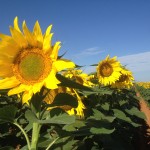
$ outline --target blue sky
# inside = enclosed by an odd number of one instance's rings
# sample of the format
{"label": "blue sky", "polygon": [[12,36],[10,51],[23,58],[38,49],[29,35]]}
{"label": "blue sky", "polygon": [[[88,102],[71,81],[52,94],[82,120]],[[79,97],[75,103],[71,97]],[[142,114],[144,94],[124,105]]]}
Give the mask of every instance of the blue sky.
{"label": "blue sky", "polygon": [[76,64],[81,65],[87,65],[83,68],[86,72],[90,72],[95,70],[95,68],[87,66],[89,65],[97,63],[103,59],[104,59],[109,53],[110,57],[117,56],[121,63],[125,65],[132,71],[136,81],[150,81],[150,0],[11,0],[0,1],[0,32],[6,34],[10,34],[9,30],[9,26],[13,24],[13,19],[18,15],[20,27],[22,25],[22,21],[25,19],[29,29],[33,30],[32,29],[36,20],[38,20],[40,24],[43,31],[43,33],[48,25],[53,24],[52,32],[54,33],[53,42],[60,40],[62,43],[62,47],[59,54],[63,54],[66,50],[68,52],[64,57],[73,60]]}

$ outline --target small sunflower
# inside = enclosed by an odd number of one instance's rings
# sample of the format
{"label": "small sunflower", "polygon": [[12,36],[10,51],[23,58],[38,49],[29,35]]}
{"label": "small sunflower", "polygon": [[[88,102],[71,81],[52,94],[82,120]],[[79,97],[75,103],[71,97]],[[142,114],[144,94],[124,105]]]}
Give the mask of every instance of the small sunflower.
{"label": "small sunflower", "polygon": [[27,103],[29,99],[31,99],[32,95],[40,91],[43,85],[44,86],[49,89],[54,89],[58,88],[57,84],[61,82],[55,77],[56,73],[62,70],[67,68],[71,68],[76,67],[74,63],[68,60],[62,59],[57,59],[59,50],[61,46],[59,41],[52,46],[51,41],[53,33],[50,32],[52,27],[52,24],[47,28],[45,33],[43,36],[38,20],[35,24],[32,32],[27,28],[25,21],[23,22],[22,27],[22,32],[18,25],[18,19],[17,16],[14,20],[14,27],[10,27],[11,36],[6,35],[4,34],[0,34],[0,76],[3,78],[0,82],[0,89],[10,89],[7,95],[17,94],[23,92],[23,96],[22,99],[23,103]]}
{"label": "small sunflower", "polygon": [[133,86],[133,82],[134,78],[131,71],[128,70],[124,68],[121,70],[121,75],[118,80],[114,83],[112,85],[113,88],[120,88],[118,89],[125,88],[131,88],[129,87]]}
{"label": "small sunflower", "polygon": [[85,86],[91,87],[95,85],[91,82],[92,77],[93,78],[95,77],[93,75],[89,75],[85,73],[84,74],[82,70],[72,69],[70,69],[66,71],[63,73],[64,76],[71,79],[76,81],[76,82]]}
{"label": "small sunflower", "polygon": [[121,69],[121,65],[120,62],[116,60],[116,57],[111,58],[110,59],[109,54],[104,61],[103,59],[101,62],[100,61],[97,67],[97,75],[99,82],[100,83],[106,86],[106,85],[110,85],[116,81],[117,80],[118,80],[121,74],[120,72],[122,68]]}
{"label": "small sunflower", "polygon": [[[47,104],[51,104],[54,100],[55,96],[60,93],[67,93],[73,96],[77,99],[78,105],[76,108],[74,108],[68,105],[56,106],[57,107],[58,107],[64,110],[70,115],[76,115],[80,117],[81,118],[85,117],[84,116],[84,112],[83,111],[85,108],[84,103],[83,105],[82,100],[81,98],[75,89],[66,87],[59,87],[59,88],[51,90],[48,92],[44,100]],[[49,108],[47,109],[51,109],[53,108]]]}

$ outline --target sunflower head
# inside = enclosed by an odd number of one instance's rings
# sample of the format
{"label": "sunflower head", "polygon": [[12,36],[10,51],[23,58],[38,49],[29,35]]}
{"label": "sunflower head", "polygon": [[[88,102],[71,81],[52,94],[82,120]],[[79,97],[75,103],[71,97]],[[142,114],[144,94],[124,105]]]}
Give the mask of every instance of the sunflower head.
{"label": "sunflower head", "polygon": [[116,57],[110,58],[108,55],[105,60],[100,61],[97,67],[97,75],[99,82],[100,83],[104,85],[110,85],[116,81],[117,80],[118,80],[121,74],[120,72],[121,70],[121,66],[120,62],[116,60]]}
{"label": "sunflower head", "polygon": [[[82,102],[81,98],[76,91],[77,90],[75,90],[71,88],[65,87],[60,87],[60,85],[58,89],[50,90],[47,94],[44,100],[47,104],[51,104],[54,100],[54,98],[58,95],[56,94],[63,93],[67,93],[73,96],[77,99],[78,104],[76,108],[72,107],[68,105],[56,106],[55,107],[56,108],[60,108],[67,112],[70,115],[76,115],[82,118],[84,117],[84,115],[83,111],[85,108],[84,104]],[[50,107],[48,108],[49,110],[55,108],[53,107]]]}
{"label": "sunflower head", "polygon": [[22,26],[22,30],[19,28],[17,16],[14,20],[14,27],[11,26],[10,29],[11,36],[3,34],[0,34],[0,59],[1,57],[0,64],[0,77],[4,78],[0,81],[0,85],[1,83],[0,89],[10,89],[8,93],[10,95],[17,94],[23,92],[23,103],[27,102],[32,96],[34,94],[40,91],[43,85],[44,86],[49,89],[54,89],[58,88],[57,84],[60,83],[55,76],[57,72],[58,72],[64,69],[76,67],[74,63],[68,60],[64,59],[58,59],[58,52],[61,46],[59,41],[52,45],[51,41],[53,33],[51,33],[52,24],[47,28],[44,35],[37,20],[34,26],[33,31],[30,31],[27,26],[25,21],[23,22]]}
{"label": "sunflower head", "polygon": [[133,77],[132,72],[124,68],[122,68],[121,72],[121,76],[119,78],[116,82],[112,84],[112,87],[121,89],[124,88],[131,88],[129,87],[133,86],[133,82],[134,78]]}
{"label": "sunflower head", "polygon": [[89,75],[85,73],[84,74],[82,70],[74,69],[70,69],[64,72],[63,73],[64,76],[73,80],[80,84],[82,84],[82,85],[90,87],[94,85],[91,81],[94,77],[92,76],[94,75]]}

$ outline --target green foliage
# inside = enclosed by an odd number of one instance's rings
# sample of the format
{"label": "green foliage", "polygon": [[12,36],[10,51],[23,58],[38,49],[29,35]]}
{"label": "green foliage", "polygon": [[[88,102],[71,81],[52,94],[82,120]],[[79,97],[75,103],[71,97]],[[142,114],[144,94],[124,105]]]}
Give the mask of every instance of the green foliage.
{"label": "green foliage", "polygon": [[15,106],[11,105],[7,106],[2,107],[4,108],[0,108],[0,123],[13,122],[14,122],[16,113],[17,113],[17,108]]}
{"label": "green foliage", "polygon": [[17,144],[16,143],[12,144],[10,142],[3,144],[5,140],[7,141],[11,137],[11,133],[9,131],[10,126],[13,130],[14,138],[16,142],[21,144],[21,150],[25,150],[28,149],[25,137],[18,127],[13,125],[13,121],[19,124],[26,133],[29,138],[29,142],[31,142],[32,131],[33,129],[33,124],[35,123],[39,125],[39,129],[40,135],[38,141],[38,146],[39,150],[53,149],[54,150],[87,150],[104,149],[117,150],[135,149],[136,145],[133,144],[136,137],[139,129],[142,125],[143,120],[145,119],[145,115],[139,110],[138,100],[135,92],[132,88],[131,90],[123,89],[119,91],[116,89],[112,89],[109,87],[97,86],[90,88],[86,87],[68,79],[60,75],[56,76],[63,82],[59,85],[67,86],[76,89],[82,100],[86,108],[84,111],[85,118],[81,118],[78,116],[72,115],[68,115],[65,111],[61,106],[69,106],[73,108],[77,108],[77,99],[73,96],[67,93],[63,93],[57,94],[52,103],[47,105],[43,100],[46,95],[42,95],[42,91],[34,95],[30,101],[29,105],[22,105],[20,99],[16,96],[8,97],[6,92],[3,90],[0,103],[0,119],[2,124],[0,124],[0,130],[1,134],[0,141],[0,149],[5,149],[7,145],[7,149],[16,148]]}
{"label": "green foliage", "polygon": [[71,94],[64,93],[61,93],[57,94],[55,98],[54,97],[54,101],[50,104],[46,106],[49,107],[59,106],[68,105],[75,108],[79,105],[78,104],[76,98],[70,95]]}

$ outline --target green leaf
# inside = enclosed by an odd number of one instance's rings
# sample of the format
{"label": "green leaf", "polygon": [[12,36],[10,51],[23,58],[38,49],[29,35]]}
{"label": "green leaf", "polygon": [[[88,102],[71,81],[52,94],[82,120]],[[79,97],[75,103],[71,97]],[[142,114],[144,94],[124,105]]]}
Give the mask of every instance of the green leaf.
{"label": "green leaf", "polygon": [[53,103],[48,105],[49,107],[58,106],[68,105],[75,108],[78,106],[78,102],[77,102],[76,98],[71,95],[67,93],[61,93],[57,94],[53,102],[51,102]]}
{"label": "green leaf", "polygon": [[32,111],[36,114],[36,113],[41,111],[41,103],[43,99],[43,98],[39,93],[35,93],[37,94],[33,95],[30,101],[30,107]]}
{"label": "green leaf", "polygon": [[75,122],[75,116],[71,116],[67,114],[60,114],[60,115],[52,117],[52,118],[45,120],[39,120],[38,123],[45,124],[49,123],[54,124],[70,124]]}
{"label": "green leaf", "polygon": [[64,77],[65,76],[59,75],[61,74],[56,74],[56,78],[57,77],[59,81],[60,81],[62,82],[58,85],[63,86],[73,88],[85,90],[90,91],[92,91],[92,89],[88,87],[84,86],[69,79]]}
{"label": "green leaf", "polygon": [[108,95],[112,95],[113,90],[109,89],[111,88],[103,87],[98,88],[100,87],[94,87],[94,89],[93,87],[91,91],[83,91],[83,94],[88,95],[86,96],[93,94],[98,94],[102,95],[107,94]]}
{"label": "green leaf", "polygon": [[25,113],[25,117],[29,122],[27,126],[25,128],[26,133],[27,132],[31,130],[33,128],[33,124],[34,122],[38,122],[38,120],[35,115],[31,110],[27,110]]}
{"label": "green leaf", "polygon": [[125,109],[125,111],[129,114],[133,116],[135,116],[142,119],[146,119],[146,118],[145,114],[135,107],[130,108],[132,109]]}
{"label": "green leaf", "polygon": [[72,137],[65,137],[58,139],[55,143],[51,148],[53,150],[76,150],[77,148],[77,143],[78,141],[77,140],[73,140]]}
{"label": "green leaf", "polygon": [[114,115],[116,117],[120,119],[128,122],[132,122],[130,118],[126,116],[126,114],[124,112],[117,109],[113,109]]}
{"label": "green leaf", "polygon": [[92,127],[90,130],[91,133],[96,134],[110,134],[114,132],[116,130],[114,129],[110,129],[102,128],[98,128]]}
{"label": "green leaf", "polygon": [[107,103],[103,104],[101,106],[104,110],[108,111],[109,109],[109,104]]}
{"label": "green leaf", "polygon": [[114,113],[114,116],[119,119],[120,119],[129,123],[135,127],[137,127],[141,125],[134,122],[128,117],[126,115],[124,112],[117,109],[113,109]]}
{"label": "green leaf", "polygon": [[93,109],[94,115],[89,117],[88,119],[99,120],[105,120],[109,122],[113,122],[115,118],[116,117],[111,116],[107,116],[105,115],[101,112],[99,110]]}
{"label": "green leaf", "polygon": [[62,55],[58,56],[58,59],[61,59],[67,52],[66,50]]}
{"label": "green leaf", "polygon": [[14,122],[16,113],[17,113],[17,108],[13,105],[8,105],[10,106],[5,106],[2,108],[0,108],[0,123],[10,122]]}
{"label": "green leaf", "polygon": [[[65,113],[65,110],[64,110],[60,108],[53,108],[52,110],[48,111],[50,115],[49,117],[54,117],[56,115],[57,116],[63,113]],[[45,116],[48,117],[48,115]]]}
{"label": "green leaf", "polygon": [[63,130],[70,131],[75,131],[80,128],[85,126],[85,122],[81,120],[75,120],[75,122],[71,124],[68,125],[68,124],[63,127]]}
{"label": "green leaf", "polygon": [[14,148],[9,146],[4,146],[6,147],[1,147],[0,150],[16,150]]}
{"label": "green leaf", "polygon": [[120,106],[122,106],[128,102],[125,100],[120,100],[119,102]]}
{"label": "green leaf", "polygon": [[38,147],[42,148],[46,148],[49,144],[53,142],[54,139],[52,138],[43,138],[39,139],[38,143]]}
{"label": "green leaf", "polygon": [[25,116],[28,121],[34,123],[32,122],[37,122],[38,119],[37,119],[35,115],[31,110],[27,110],[25,113]]}
{"label": "green leaf", "polygon": [[98,64],[91,64],[93,65],[89,65],[92,66],[98,66]]}

